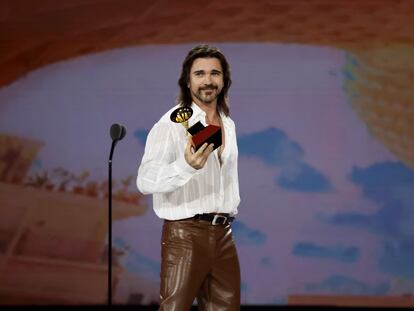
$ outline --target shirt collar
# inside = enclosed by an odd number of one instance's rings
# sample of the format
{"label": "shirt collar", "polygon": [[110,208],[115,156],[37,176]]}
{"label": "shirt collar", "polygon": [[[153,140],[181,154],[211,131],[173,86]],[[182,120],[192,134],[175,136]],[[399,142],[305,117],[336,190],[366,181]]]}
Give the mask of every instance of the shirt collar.
{"label": "shirt collar", "polygon": [[[193,111],[193,117],[196,119],[202,117],[204,117],[205,119],[206,114],[198,105],[193,102],[192,103],[191,107]],[[203,121],[204,123],[204,120]]]}
{"label": "shirt collar", "polygon": [[[192,101],[191,109],[192,107],[194,120],[201,120],[203,124],[205,124],[205,120],[206,114],[198,105],[193,102]],[[221,118],[223,122],[226,122],[228,117],[221,111],[219,111],[220,118]],[[195,121],[194,123],[196,123]]]}

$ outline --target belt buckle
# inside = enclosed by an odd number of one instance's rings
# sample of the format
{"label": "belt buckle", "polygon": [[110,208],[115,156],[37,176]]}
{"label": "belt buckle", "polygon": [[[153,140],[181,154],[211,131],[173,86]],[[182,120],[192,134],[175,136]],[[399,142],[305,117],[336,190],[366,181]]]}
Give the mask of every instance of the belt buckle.
{"label": "belt buckle", "polygon": [[[214,217],[212,221],[212,225],[224,224],[227,221],[228,217],[221,215],[216,214],[215,216],[214,214]],[[221,218],[224,219],[223,223],[219,223],[218,220],[219,219]]]}

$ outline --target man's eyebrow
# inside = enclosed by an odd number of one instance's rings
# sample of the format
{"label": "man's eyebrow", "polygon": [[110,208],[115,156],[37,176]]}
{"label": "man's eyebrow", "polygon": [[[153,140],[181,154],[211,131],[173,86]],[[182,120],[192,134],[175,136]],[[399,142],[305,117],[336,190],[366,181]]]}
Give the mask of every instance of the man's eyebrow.
{"label": "man's eyebrow", "polygon": [[[206,71],[202,69],[198,70],[193,71],[193,73],[203,73]],[[210,71],[213,73],[222,73],[221,71],[217,69],[214,69]]]}

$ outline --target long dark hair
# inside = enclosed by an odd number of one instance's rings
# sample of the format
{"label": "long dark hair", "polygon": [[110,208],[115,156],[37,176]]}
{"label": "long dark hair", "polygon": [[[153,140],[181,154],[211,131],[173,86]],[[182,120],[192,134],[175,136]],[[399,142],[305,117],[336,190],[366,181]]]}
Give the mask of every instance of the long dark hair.
{"label": "long dark hair", "polygon": [[185,107],[190,107],[192,103],[192,98],[190,90],[188,86],[190,75],[190,71],[194,61],[199,58],[215,58],[220,61],[223,72],[223,80],[224,84],[222,90],[218,96],[217,101],[217,107],[218,111],[222,111],[228,117],[230,113],[228,102],[228,98],[227,94],[232,82],[231,80],[230,67],[225,57],[218,48],[204,44],[196,46],[190,50],[185,59],[182,66],[182,71],[178,81],[180,89],[180,93],[177,98],[177,103]]}

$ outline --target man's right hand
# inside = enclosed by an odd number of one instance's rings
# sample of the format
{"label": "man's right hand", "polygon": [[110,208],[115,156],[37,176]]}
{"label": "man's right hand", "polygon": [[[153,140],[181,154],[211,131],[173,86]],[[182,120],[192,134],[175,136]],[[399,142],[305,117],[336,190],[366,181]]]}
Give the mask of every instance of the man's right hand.
{"label": "man's right hand", "polygon": [[185,155],[185,159],[189,165],[196,169],[199,169],[203,168],[209,156],[213,150],[214,148],[214,144],[209,144],[205,143],[195,152],[194,153],[194,148],[192,144],[192,138],[190,137],[188,141],[188,143],[186,147],[184,157]]}

